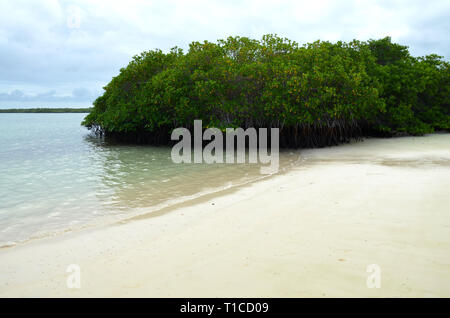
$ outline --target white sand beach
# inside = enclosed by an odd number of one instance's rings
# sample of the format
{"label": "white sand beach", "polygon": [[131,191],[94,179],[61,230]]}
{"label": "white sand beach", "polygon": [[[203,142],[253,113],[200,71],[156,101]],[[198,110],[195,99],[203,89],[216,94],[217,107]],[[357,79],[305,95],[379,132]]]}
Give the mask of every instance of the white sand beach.
{"label": "white sand beach", "polygon": [[[289,171],[258,182],[224,191],[117,224],[33,241],[23,245],[0,250],[0,296],[67,297],[103,296],[110,297],[390,297],[450,297],[450,134],[438,134],[421,137],[375,139],[334,147],[301,151],[301,157],[297,165]],[[367,288],[367,269],[369,264],[377,264],[381,270],[381,288]],[[69,275],[66,270],[70,264],[80,265],[81,288],[68,288],[66,282]]]}

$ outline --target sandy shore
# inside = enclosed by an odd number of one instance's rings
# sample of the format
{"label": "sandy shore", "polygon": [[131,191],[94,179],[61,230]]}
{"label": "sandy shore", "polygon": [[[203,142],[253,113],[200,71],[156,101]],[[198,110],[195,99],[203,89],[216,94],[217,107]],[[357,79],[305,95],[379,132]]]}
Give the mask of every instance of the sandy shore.
{"label": "sandy shore", "polygon": [[[128,222],[36,241],[20,246],[0,250],[0,296],[70,296],[229,297],[308,297],[312,296],[375,297],[381,296],[422,297],[435,296],[450,297],[450,134],[388,139],[373,139],[358,143],[323,149],[302,151],[300,163],[287,173],[242,187],[224,191],[220,195],[208,196],[161,211],[158,215],[137,218]],[[81,289],[67,289],[67,266],[77,263],[81,270]],[[381,270],[381,288],[367,288],[367,268],[369,264],[377,264]]]}

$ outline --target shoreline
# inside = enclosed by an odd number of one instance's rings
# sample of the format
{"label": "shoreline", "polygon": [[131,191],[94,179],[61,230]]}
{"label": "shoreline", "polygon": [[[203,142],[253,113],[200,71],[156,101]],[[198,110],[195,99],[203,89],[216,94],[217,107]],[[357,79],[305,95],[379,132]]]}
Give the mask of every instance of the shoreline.
{"label": "shoreline", "polygon": [[[0,250],[0,296],[83,297],[107,296],[160,297],[405,297],[450,297],[450,217],[448,213],[450,180],[450,133],[421,137],[402,137],[386,139],[375,139],[333,147],[300,151],[305,160],[289,171],[258,181],[224,190],[169,207],[158,215],[148,214],[115,224],[33,241],[26,244]],[[81,289],[70,289],[66,287],[67,266],[77,263],[81,269]],[[381,289],[371,289],[366,287],[367,267],[377,263],[381,269]]]}
{"label": "shoreline", "polygon": [[130,222],[141,219],[156,217],[172,211],[176,209],[193,205],[199,202],[203,202],[209,198],[213,198],[233,192],[257,182],[263,181],[267,179],[288,173],[291,168],[290,166],[283,166],[278,172],[271,174],[258,176],[252,179],[235,182],[230,182],[225,185],[198,192],[192,195],[188,195],[162,202],[162,203],[146,208],[141,208],[137,211],[125,215],[119,215],[105,216],[73,228],[66,227],[53,231],[34,234],[25,240],[12,242],[4,242],[0,243],[0,251],[14,248],[24,246],[31,243],[36,243],[57,237],[85,232],[86,231],[94,231],[106,227]]}

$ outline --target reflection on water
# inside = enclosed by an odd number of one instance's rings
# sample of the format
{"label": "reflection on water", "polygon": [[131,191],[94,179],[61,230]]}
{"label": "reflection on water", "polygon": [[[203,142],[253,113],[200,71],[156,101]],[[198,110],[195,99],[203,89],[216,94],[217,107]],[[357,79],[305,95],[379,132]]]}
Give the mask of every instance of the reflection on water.
{"label": "reflection on water", "polygon": [[[84,114],[0,114],[0,246],[61,231],[132,216],[141,213],[146,213],[165,205],[226,187],[251,181],[261,177],[259,164],[173,164],[170,158],[170,148],[132,145],[112,144],[88,134],[87,130],[79,125]],[[280,157],[280,167],[287,167],[298,159],[298,152],[281,152]]]}
{"label": "reflection on water", "polygon": [[[171,148],[163,147],[116,145],[112,145],[92,136],[88,136],[84,139],[95,149],[93,153],[97,156],[93,161],[102,163],[101,171],[96,191],[97,197],[109,211],[118,211],[142,208],[148,208],[173,199],[179,199],[192,196],[207,190],[215,190],[251,181],[262,177],[260,170],[261,164],[174,164],[170,157]],[[282,152],[280,158],[282,169],[288,167],[298,159],[298,154],[294,152]]]}

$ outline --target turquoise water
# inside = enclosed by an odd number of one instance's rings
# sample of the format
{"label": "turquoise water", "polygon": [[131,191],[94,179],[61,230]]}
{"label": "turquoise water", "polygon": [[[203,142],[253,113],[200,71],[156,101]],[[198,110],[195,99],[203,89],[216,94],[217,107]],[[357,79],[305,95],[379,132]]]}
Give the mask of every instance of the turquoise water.
{"label": "turquoise water", "polygon": [[[111,144],[93,136],[80,123],[86,114],[0,114],[0,246],[7,246],[37,238],[113,221],[148,212],[207,193],[260,178],[259,166],[254,164],[225,165],[173,164],[170,158],[170,148],[145,146]],[[295,161],[299,157],[292,153],[287,153],[280,157],[282,164]]]}

